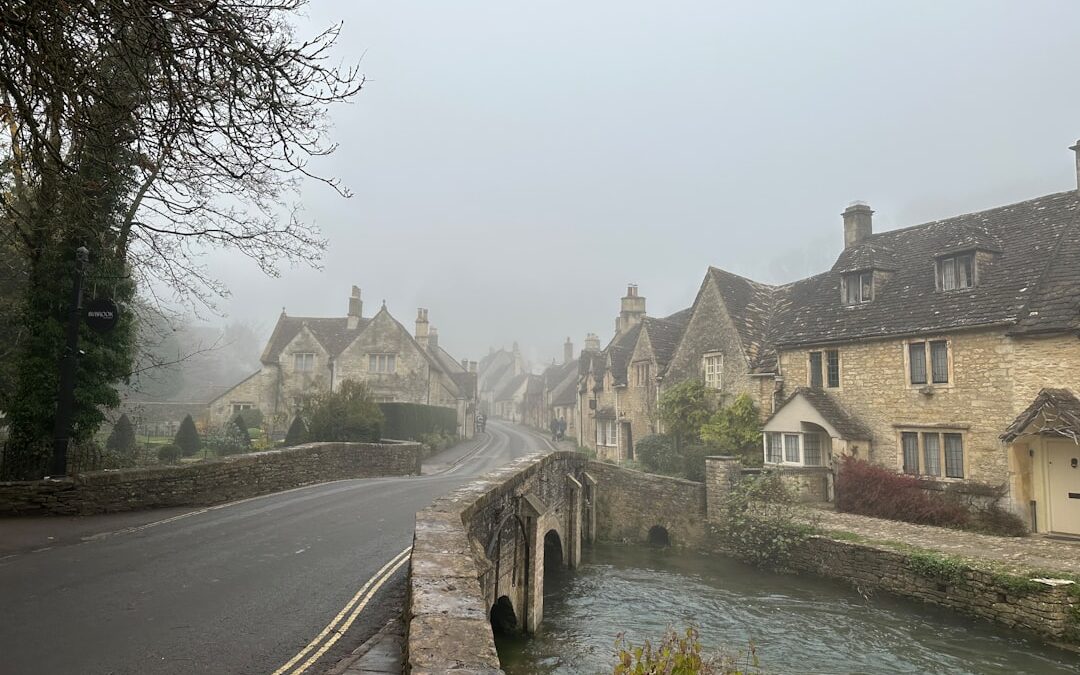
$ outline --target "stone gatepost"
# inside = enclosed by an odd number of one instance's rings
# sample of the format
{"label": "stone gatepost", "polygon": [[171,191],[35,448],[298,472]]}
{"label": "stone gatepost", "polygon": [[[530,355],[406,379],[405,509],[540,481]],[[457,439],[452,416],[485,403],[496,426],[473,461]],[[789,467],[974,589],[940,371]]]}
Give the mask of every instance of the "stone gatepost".
{"label": "stone gatepost", "polygon": [[706,456],[705,461],[706,510],[708,521],[714,522],[719,518],[718,508],[719,502],[730,489],[732,478],[739,465],[738,459],[732,456]]}
{"label": "stone gatepost", "polygon": [[584,531],[584,540],[591,545],[595,543],[596,537],[596,516],[597,494],[597,480],[587,472],[582,472],[582,478],[584,485],[584,495],[583,504],[585,512],[583,525]]}
{"label": "stone gatepost", "polygon": [[544,567],[544,537],[546,530],[544,521],[549,508],[537,497],[530,493],[521,498],[520,509],[526,525],[526,557],[525,572],[526,586],[524,590],[524,617],[522,623],[525,632],[532,635],[538,630],[543,617]]}
{"label": "stone gatepost", "polygon": [[568,521],[566,529],[567,543],[567,564],[570,569],[574,569],[580,566],[582,534],[582,511],[583,485],[572,475],[568,474],[567,478],[570,500],[568,511]]}

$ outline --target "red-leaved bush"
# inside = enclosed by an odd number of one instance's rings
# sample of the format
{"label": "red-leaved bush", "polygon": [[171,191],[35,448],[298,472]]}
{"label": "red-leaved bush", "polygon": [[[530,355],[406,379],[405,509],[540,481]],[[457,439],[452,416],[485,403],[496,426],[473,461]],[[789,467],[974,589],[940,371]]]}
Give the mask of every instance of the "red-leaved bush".
{"label": "red-leaved bush", "polygon": [[969,525],[971,514],[962,504],[941,494],[928,492],[920,488],[917,477],[897,473],[853,457],[847,456],[842,460],[835,484],[835,502],[837,510],[880,518],[937,526],[962,528]]}

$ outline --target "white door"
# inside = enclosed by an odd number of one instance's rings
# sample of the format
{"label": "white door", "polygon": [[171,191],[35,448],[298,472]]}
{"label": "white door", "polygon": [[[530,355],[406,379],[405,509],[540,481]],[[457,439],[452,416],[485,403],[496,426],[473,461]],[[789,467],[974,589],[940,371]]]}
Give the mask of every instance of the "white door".
{"label": "white door", "polygon": [[1080,446],[1070,440],[1047,441],[1047,481],[1048,491],[1047,500],[1050,518],[1050,529],[1055,532],[1080,534]]}

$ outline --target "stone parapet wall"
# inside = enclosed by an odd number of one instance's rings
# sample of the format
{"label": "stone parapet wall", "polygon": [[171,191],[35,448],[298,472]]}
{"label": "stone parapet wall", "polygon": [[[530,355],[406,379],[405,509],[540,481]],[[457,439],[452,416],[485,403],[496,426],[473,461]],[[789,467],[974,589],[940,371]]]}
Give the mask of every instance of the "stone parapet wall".
{"label": "stone parapet wall", "polygon": [[939,605],[963,613],[1036,634],[1053,642],[1080,644],[1080,598],[1074,584],[1067,582],[1055,585],[1032,581],[1027,578],[982,570],[960,563],[936,554],[899,551],[864,543],[841,541],[815,535],[794,550],[790,565],[795,570],[846,581],[863,591],[882,590],[901,596]]}
{"label": "stone parapet wall", "polygon": [[55,481],[0,482],[0,516],[23,515],[83,515],[150,508],[215,504],[332,480],[420,474],[422,447],[416,443],[385,441],[380,443],[314,443],[288,448],[233,456],[183,465],[90,472]]}

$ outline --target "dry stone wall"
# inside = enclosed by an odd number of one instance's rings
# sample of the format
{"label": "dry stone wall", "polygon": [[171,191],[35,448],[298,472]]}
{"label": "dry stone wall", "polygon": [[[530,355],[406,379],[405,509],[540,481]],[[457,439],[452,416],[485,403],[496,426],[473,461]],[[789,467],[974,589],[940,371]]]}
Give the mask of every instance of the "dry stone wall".
{"label": "dry stone wall", "polygon": [[704,484],[687,480],[626,469],[607,463],[593,461],[588,464],[587,471],[597,482],[596,525],[598,539],[619,542],[643,543],[648,541],[650,530],[656,526],[664,527],[673,546],[699,549],[705,545],[707,537],[705,519],[706,501]]}
{"label": "dry stone wall", "polygon": [[421,447],[418,443],[383,442],[379,443],[315,443],[289,448],[240,455],[185,465],[91,472],[56,481],[0,482],[0,516],[21,515],[83,515],[160,507],[205,505],[225,502],[331,480],[419,474],[422,457]]}

